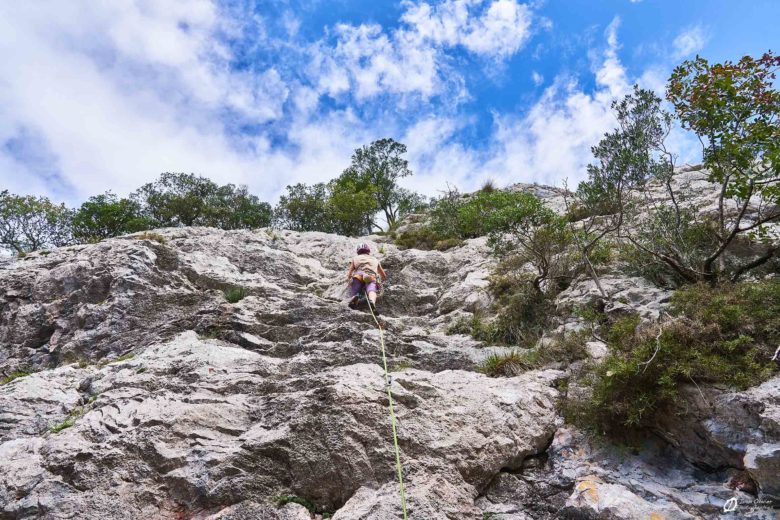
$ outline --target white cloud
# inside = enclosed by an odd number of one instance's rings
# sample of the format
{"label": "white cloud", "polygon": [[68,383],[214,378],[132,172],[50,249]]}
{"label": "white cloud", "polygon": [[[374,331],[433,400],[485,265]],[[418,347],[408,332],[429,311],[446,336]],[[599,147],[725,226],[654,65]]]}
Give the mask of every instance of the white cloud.
{"label": "white cloud", "polygon": [[494,58],[504,58],[515,54],[530,35],[531,13],[529,8],[512,0],[497,0],[488,2],[488,7],[481,13],[474,13],[475,8],[483,7],[485,2],[480,0],[451,0],[435,6],[425,3],[417,5],[409,4],[409,8],[402,18],[421,39],[448,46],[461,45],[472,52]]}
{"label": "white cloud", "polygon": [[[611,107],[613,100],[630,92],[632,84],[638,81],[647,88],[662,91],[664,87],[661,70],[656,67],[647,68],[639,78],[630,78],[619,57],[620,44],[618,34],[621,19],[615,18],[604,32],[606,48],[593,59],[592,70],[597,85],[593,91],[586,91],[572,78],[561,74],[525,114],[493,114],[494,127],[487,149],[467,149],[452,137],[457,130],[467,125],[467,121],[428,121],[415,127],[415,133],[407,135],[432,135],[435,145],[424,152],[412,150],[413,164],[419,173],[413,181],[415,186],[428,190],[443,189],[445,179],[467,191],[475,189],[486,179],[494,179],[499,186],[521,182],[533,182],[561,186],[563,179],[568,179],[569,188],[573,188],[586,177],[586,165],[593,160],[590,148],[608,131],[617,125]],[[693,135],[674,128],[669,140],[670,148],[680,154],[678,163],[698,160],[699,151]],[[409,138],[410,146],[417,141]]]}
{"label": "white cloud", "polygon": [[447,65],[446,52],[460,47],[477,56],[499,62],[516,54],[529,37],[532,17],[530,9],[514,0],[448,0],[437,5],[407,2],[400,27],[387,32],[378,24],[339,24],[334,28],[335,46],[323,40],[312,47],[313,62],[310,71],[322,92],[332,96],[350,92],[360,101],[386,93],[418,95],[424,99],[445,93],[457,100],[466,97],[462,76]]}
{"label": "white cloud", "polygon": [[[345,166],[354,142],[360,142],[365,127],[338,112],[313,121],[295,114],[312,112],[312,94],[306,87],[287,83],[275,67],[258,72],[230,70],[230,50],[214,35],[235,30],[232,20],[225,18],[210,1],[166,2],[74,2],[0,3],[0,85],[0,143],[23,143],[15,147],[0,147],[0,181],[4,187],[23,193],[45,193],[75,202],[108,189],[125,194],[164,171],[192,171],[222,182],[246,183],[263,196],[272,197],[287,180],[326,179]],[[289,126],[287,138],[290,152],[272,147],[267,136],[236,136],[231,127],[273,121]],[[294,102],[290,115],[283,112],[289,97]],[[45,150],[32,159],[30,150]]]}
{"label": "white cloud", "polygon": [[689,28],[680,33],[673,41],[675,59],[678,59],[689,56],[703,49],[709,38],[702,26],[698,25]]}
{"label": "white cloud", "polygon": [[[619,59],[618,19],[605,31],[606,49],[592,62],[596,88],[588,92],[565,74],[549,82],[541,97],[523,113],[495,113],[488,144],[464,145],[474,122],[457,104],[469,96],[465,79],[450,53],[456,49],[493,66],[520,51],[529,38],[532,17],[529,8],[512,0],[447,0],[436,5],[407,2],[400,27],[389,31],[377,25],[336,25],[320,41],[303,43],[261,70],[231,68],[234,51],[222,36],[257,38],[248,44],[278,50],[260,19],[251,28],[210,0],[100,2],[43,0],[35,3],[0,4],[0,184],[18,193],[45,193],[73,204],[109,188],[123,195],[164,171],[195,172],[221,182],[245,183],[263,198],[274,198],[287,183],[325,181],[337,175],[347,164],[354,148],[380,137],[395,136],[407,144],[415,176],[406,180],[409,186],[432,194],[448,181],[471,190],[487,177],[503,184],[521,181],[557,182],[564,177],[579,180],[590,157],[589,148],[613,123],[608,104],[630,88],[627,74]],[[279,22],[287,38],[301,33],[297,18],[286,13]],[[338,108],[326,107],[322,96],[336,98]],[[531,79],[540,86],[545,79],[534,70]],[[406,98],[429,101],[405,106]],[[250,132],[240,131],[246,124],[260,129]]]}
{"label": "white cloud", "polygon": [[[377,25],[336,25],[328,37],[301,49],[286,48],[300,63],[285,61],[262,70],[233,70],[233,50],[223,37],[246,38],[257,47],[274,44],[268,35],[266,22],[250,12],[229,11],[214,0],[161,1],[139,0],[104,2],[43,0],[35,3],[0,3],[0,102],[0,144],[0,182],[14,191],[46,193],[75,202],[108,189],[124,194],[165,171],[192,171],[220,182],[246,183],[262,196],[273,197],[285,183],[327,180],[343,169],[354,147],[397,130],[391,116],[381,124],[363,121],[350,110],[349,105],[383,95],[416,96],[424,100],[445,93],[453,104],[468,96],[463,77],[449,65],[448,52],[458,48],[485,60],[502,61],[518,51],[530,36],[531,10],[514,0],[448,0],[433,7],[425,3],[406,3],[400,27],[388,31]],[[288,38],[298,35],[301,25],[292,13],[283,12],[279,22]],[[320,96],[343,96],[345,109],[321,111]],[[240,131],[245,125],[269,128],[249,135]]]}
{"label": "white cloud", "polygon": [[531,77],[534,84],[537,87],[542,85],[544,81],[544,76],[536,71],[532,71],[532,73]]}

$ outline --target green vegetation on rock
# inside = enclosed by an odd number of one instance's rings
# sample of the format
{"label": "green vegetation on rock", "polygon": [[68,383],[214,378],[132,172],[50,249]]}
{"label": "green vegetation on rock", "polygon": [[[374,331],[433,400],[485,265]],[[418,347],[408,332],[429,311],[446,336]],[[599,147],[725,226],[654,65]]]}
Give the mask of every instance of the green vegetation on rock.
{"label": "green vegetation on rock", "polygon": [[761,383],[778,371],[778,364],[771,359],[780,341],[780,280],[776,280],[723,285],[715,289],[703,284],[687,286],[674,293],[668,318],[659,323],[641,324],[637,315],[629,315],[606,324],[602,333],[609,348],[608,357],[585,379],[593,392],[587,403],[580,403],[580,418],[586,417],[591,427],[604,431],[650,424],[654,416],[677,397],[681,385],[719,384],[742,390]]}

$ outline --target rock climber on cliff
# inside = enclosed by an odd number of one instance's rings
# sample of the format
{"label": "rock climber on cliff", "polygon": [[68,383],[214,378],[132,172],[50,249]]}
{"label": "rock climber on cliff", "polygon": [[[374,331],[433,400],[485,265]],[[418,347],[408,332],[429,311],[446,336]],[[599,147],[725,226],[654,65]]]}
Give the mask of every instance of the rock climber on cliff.
{"label": "rock climber on cliff", "polygon": [[376,303],[378,289],[381,287],[381,281],[387,277],[386,273],[377,259],[370,255],[370,247],[365,243],[360,243],[357,248],[357,255],[353,257],[350,262],[347,281],[350,295],[349,307],[353,309],[357,307],[360,297],[362,291],[368,294],[368,302],[375,315],[378,314]]}

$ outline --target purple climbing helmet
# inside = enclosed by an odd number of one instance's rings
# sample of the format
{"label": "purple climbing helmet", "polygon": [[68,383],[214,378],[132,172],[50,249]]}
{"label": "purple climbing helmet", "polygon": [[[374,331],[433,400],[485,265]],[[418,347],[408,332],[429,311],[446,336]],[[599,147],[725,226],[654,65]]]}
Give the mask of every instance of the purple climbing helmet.
{"label": "purple climbing helmet", "polygon": [[366,243],[360,243],[357,247],[357,254],[369,254],[370,252],[370,246]]}

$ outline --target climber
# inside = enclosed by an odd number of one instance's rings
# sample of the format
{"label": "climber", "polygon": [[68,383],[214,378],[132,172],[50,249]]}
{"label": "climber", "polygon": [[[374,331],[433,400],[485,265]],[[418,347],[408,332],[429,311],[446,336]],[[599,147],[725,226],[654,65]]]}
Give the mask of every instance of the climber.
{"label": "climber", "polygon": [[376,305],[377,291],[381,284],[382,280],[387,278],[386,273],[378,260],[370,255],[370,247],[365,243],[360,243],[357,248],[357,255],[352,259],[349,266],[347,282],[351,298],[348,304],[350,308],[355,309],[359,303],[361,292],[364,291],[368,294],[368,302],[374,314],[378,314]]}

